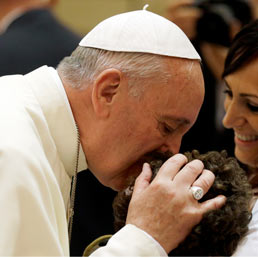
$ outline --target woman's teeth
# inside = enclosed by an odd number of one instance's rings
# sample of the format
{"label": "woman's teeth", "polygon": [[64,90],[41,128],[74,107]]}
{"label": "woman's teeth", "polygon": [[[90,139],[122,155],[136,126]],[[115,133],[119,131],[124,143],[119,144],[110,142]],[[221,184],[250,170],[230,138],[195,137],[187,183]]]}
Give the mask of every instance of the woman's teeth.
{"label": "woman's teeth", "polygon": [[235,133],[235,136],[242,141],[254,141],[258,140],[258,136],[256,135],[250,135],[246,136],[248,135],[243,135]]}

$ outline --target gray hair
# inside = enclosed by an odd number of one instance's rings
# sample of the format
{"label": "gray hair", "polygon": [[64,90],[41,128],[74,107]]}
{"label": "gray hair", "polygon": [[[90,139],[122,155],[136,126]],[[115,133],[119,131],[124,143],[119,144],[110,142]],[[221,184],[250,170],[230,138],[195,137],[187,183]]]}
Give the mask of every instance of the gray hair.
{"label": "gray hair", "polygon": [[71,87],[79,89],[83,87],[84,82],[90,83],[94,81],[95,77],[103,71],[110,68],[115,68],[122,72],[124,76],[128,79],[130,90],[130,94],[137,96],[144,91],[143,82],[149,80],[153,81],[153,79],[162,83],[166,83],[171,75],[169,73],[163,56],[156,55],[145,53],[116,52],[93,48],[90,48],[78,46],[70,56],[64,58],[57,67],[58,72],[62,77],[63,80]]}

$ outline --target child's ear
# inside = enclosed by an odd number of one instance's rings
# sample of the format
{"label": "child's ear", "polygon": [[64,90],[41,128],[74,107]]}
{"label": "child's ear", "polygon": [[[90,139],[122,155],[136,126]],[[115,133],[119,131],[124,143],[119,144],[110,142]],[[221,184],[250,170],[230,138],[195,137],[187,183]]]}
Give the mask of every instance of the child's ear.
{"label": "child's ear", "polygon": [[121,81],[121,73],[119,70],[115,69],[111,68],[113,69],[107,69],[100,73],[97,77],[93,85],[92,98],[93,107],[95,112],[98,116],[105,117],[109,115],[110,109],[117,95]]}

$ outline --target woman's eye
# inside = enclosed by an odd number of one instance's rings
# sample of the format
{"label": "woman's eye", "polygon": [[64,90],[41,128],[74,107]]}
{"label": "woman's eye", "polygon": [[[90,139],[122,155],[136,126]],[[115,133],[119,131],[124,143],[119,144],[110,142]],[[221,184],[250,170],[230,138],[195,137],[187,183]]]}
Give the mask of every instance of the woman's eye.
{"label": "woman's eye", "polygon": [[232,91],[228,89],[227,89],[223,91],[225,95],[229,96],[231,99],[233,96]]}
{"label": "woman's eye", "polygon": [[251,103],[247,103],[247,107],[248,107],[250,111],[254,112],[258,112],[258,106],[250,104]]}

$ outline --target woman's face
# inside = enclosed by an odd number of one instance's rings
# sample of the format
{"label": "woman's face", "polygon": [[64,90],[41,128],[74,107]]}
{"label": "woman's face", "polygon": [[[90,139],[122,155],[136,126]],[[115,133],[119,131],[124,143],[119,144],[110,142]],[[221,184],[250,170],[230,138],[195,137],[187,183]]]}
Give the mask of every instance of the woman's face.
{"label": "woman's face", "polygon": [[235,135],[234,139],[235,143],[235,155],[241,162],[252,167],[258,167],[258,59],[256,59],[235,72],[226,76],[225,79],[227,87],[224,105],[226,113],[224,118],[223,123],[226,128],[233,128]]}

